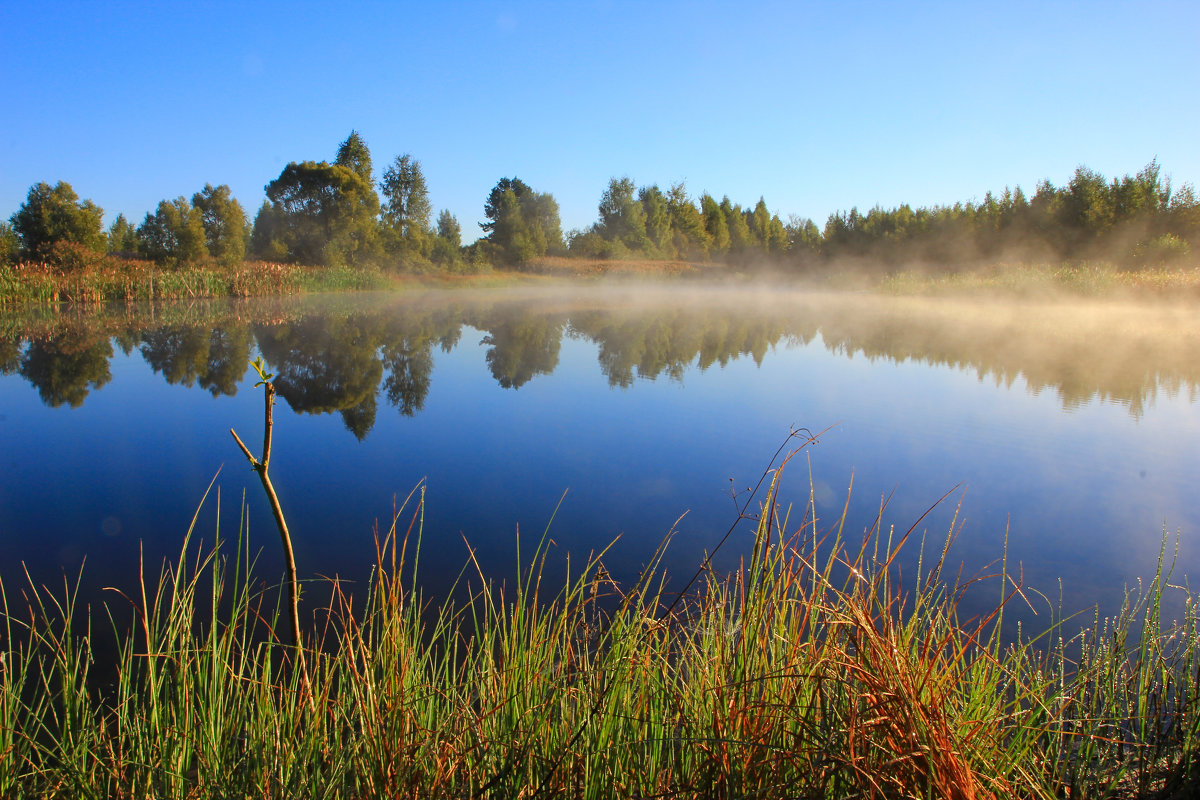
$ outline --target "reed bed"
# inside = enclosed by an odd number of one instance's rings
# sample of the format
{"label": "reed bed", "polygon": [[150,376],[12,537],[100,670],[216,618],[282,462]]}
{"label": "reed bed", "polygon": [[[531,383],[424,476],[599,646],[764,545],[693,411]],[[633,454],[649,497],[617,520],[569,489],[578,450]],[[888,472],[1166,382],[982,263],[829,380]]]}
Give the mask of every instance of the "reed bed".
{"label": "reed bed", "polygon": [[[877,524],[861,536],[847,537],[844,517],[825,523],[809,513],[790,523],[777,498],[781,465],[769,473],[767,500],[738,522],[754,532],[754,549],[731,575],[717,575],[706,561],[686,591],[667,590],[657,553],[637,580],[619,586],[604,569],[603,554],[566,566],[566,579],[549,586],[547,539],[522,557],[519,577],[505,585],[485,580],[483,566],[472,562],[458,603],[432,604],[416,591],[424,496],[416,490],[377,542],[374,575],[358,596],[343,584],[309,582],[303,646],[308,678],[302,681],[281,589],[258,581],[241,508],[237,538],[202,548],[189,529],[176,560],[151,571],[109,606],[134,609],[132,626],[117,621],[121,614],[79,608],[72,586],[1,588],[0,795],[6,798],[426,798],[509,797],[636,798],[1086,798],[1159,795],[1195,779],[1200,728],[1200,635],[1192,593],[1171,583],[1171,558],[1117,615],[1070,635],[1062,622],[1038,639],[1009,636],[1003,614],[1024,592],[1003,568],[995,579],[996,609],[983,619],[959,619],[963,586],[943,579],[943,558],[926,560],[910,585],[900,582],[896,561],[911,536]],[[1161,601],[1169,592],[1186,595],[1186,618],[1166,621]],[[115,638],[120,654],[111,668],[96,662],[103,637]]]}
{"label": "reed bed", "polygon": [[223,267],[214,263],[185,265],[174,268],[164,268],[147,261],[107,256],[93,259],[75,269],[65,269],[45,262],[26,262],[0,267],[0,309],[65,304],[97,306],[109,303],[166,300],[189,300],[226,297],[257,297],[314,292],[363,290],[384,288],[390,284],[379,270],[344,267],[328,268],[310,268],[270,262],[248,261],[233,267]]}

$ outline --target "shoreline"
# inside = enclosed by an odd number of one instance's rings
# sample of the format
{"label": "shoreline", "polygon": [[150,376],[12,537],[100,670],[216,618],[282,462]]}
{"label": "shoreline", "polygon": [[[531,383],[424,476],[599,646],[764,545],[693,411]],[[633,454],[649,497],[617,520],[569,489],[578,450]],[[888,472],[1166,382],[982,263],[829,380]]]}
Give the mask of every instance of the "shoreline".
{"label": "shoreline", "polygon": [[234,270],[202,266],[161,269],[148,262],[108,259],[81,272],[62,273],[42,264],[20,264],[0,269],[0,310],[44,306],[95,306],[109,303],[282,296],[336,292],[397,291],[416,289],[479,289],[567,284],[583,286],[651,281],[781,285],[833,291],[863,291],[902,296],[966,296],[1031,297],[1057,295],[1092,298],[1139,297],[1200,301],[1200,266],[1123,270],[1107,262],[1047,264],[997,264],[954,272],[902,268],[872,279],[855,272],[831,270],[803,274],[762,269],[734,269],[718,264],[681,261],[606,261],[556,257],[536,260],[523,269],[489,269],[477,272],[386,272],[375,268],[307,267],[267,262],[246,262]]}

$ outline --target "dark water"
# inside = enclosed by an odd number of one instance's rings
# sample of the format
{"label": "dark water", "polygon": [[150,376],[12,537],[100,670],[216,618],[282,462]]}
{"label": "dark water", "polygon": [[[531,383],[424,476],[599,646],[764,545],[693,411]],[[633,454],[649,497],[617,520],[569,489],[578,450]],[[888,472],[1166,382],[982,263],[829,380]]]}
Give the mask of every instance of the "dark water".
{"label": "dark water", "polygon": [[[271,472],[295,536],[300,573],[363,582],[375,560],[373,530],[388,527],[395,506],[423,480],[427,503],[420,569],[427,591],[436,598],[465,566],[468,541],[484,571],[503,578],[515,568],[517,533],[527,553],[548,526],[557,553],[581,556],[617,540],[605,561],[617,577],[632,577],[669,530],[676,533],[665,564],[672,575],[686,578],[735,521],[737,508],[792,428],[825,432],[788,467],[782,495],[798,522],[811,493],[823,531],[848,507],[847,534],[859,536],[888,497],[884,523],[905,531],[943,494],[960,486],[918,526],[936,552],[957,518],[959,533],[948,560],[973,575],[1001,557],[1007,530],[1009,566],[1065,609],[1116,608],[1126,586],[1153,574],[1164,535],[1181,548],[1175,575],[1200,575],[1200,401],[1200,331],[1194,308],[1172,305],[960,302],[674,287],[665,288],[370,296],[109,310],[102,314],[0,316],[0,573],[10,594],[28,569],[35,582],[54,582],[83,569],[83,594],[133,586],[141,545],[148,565],[174,555],[210,481],[215,487],[200,512],[196,534],[211,542],[220,510],[222,536],[234,536],[243,492],[263,574],[280,574],[277,539],[257,481],[227,432],[233,426],[254,450],[261,442],[263,400],[246,362],[261,353],[280,389]],[[737,530],[717,561],[730,568],[753,542],[749,526]]]}

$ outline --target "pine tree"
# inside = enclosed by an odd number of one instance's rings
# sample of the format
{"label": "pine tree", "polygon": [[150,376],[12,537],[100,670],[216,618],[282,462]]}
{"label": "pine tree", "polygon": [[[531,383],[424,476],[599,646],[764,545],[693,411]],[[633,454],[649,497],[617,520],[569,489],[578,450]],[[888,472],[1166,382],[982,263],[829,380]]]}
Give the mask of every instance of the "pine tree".
{"label": "pine tree", "polygon": [[676,257],[693,258],[706,258],[709,252],[710,238],[704,227],[704,221],[699,211],[688,197],[685,184],[681,182],[673,185],[667,195],[668,209],[672,225],[672,238]]}
{"label": "pine tree", "polygon": [[347,139],[340,144],[334,161],[336,165],[346,167],[352,170],[368,184],[373,184],[373,168],[371,155],[368,147],[363,139],[356,130],[352,130]]}
{"label": "pine tree", "polygon": [[723,256],[728,253],[730,245],[729,229],[724,215],[719,205],[712,196],[707,193],[702,194],[700,199],[705,228],[711,240],[711,255],[716,256]]}
{"label": "pine tree", "polygon": [[638,198],[642,208],[645,219],[645,228],[647,237],[655,255],[660,256],[671,256],[671,223],[667,200],[657,185],[639,189]]}
{"label": "pine tree", "polygon": [[107,249],[109,253],[135,253],[138,249],[138,240],[135,227],[130,223],[123,213],[119,213],[108,230],[107,237]]}

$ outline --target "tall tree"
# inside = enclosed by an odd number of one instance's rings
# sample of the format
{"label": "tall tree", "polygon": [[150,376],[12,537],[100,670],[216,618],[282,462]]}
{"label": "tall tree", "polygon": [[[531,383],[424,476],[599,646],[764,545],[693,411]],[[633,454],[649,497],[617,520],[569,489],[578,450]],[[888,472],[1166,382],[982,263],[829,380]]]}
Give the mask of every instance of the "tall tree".
{"label": "tall tree", "polygon": [[1194,187],[1189,183],[1185,183],[1176,191],[1172,194],[1166,214],[1166,227],[1170,233],[1183,238],[1192,243],[1193,250],[1200,249],[1200,201],[1198,201]]}
{"label": "tall tree", "polygon": [[352,130],[347,139],[339,145],[335,159],[335,165],[349,168],[370,185],[374,183],[372,159],[369,149],[364,140],[356,130]]}
{"label": "tall tree", "polygon": [[1076,230],[1076,244],[1080,245],[1094,240],[1105,233],[1113,226],[1116,211],[1113,193],[1102,175],[1080,165],[1068,185],[1063,208],[1063,222]]}
{"label": "tall tree", "polygon": [[449,267],[461,264],[462,260],[461,249],[461,227],[456,218],[447,210],[443,209],[438,216],[436,237],[434,238],[431,256],[431,260],[438,264]]}
{"label": "tall tree", "polygon": [[503,263],[513,265],[522,264],[534,258],[562,250],[562,235],[558,204],[551,194],[536,192],[518,178],[501,178],[491,192],[485,204],[484,211],[488,221],[479,225],[488,233],[486,239],[492,247],[496,258]]}
{"label": "tall tree", "polygon": [[1113,180],[1112,192],[1117,220],[1125,223],[1145,221],[1169,208],[1171,193],[1170,181],[1162,178],[1161,169],[1156,160],[1152,161],[1134,176],[1125,175],[1120,181]]}
{"label": "tall tree", "polygon": [[671,219],[673,243],[676,256],[686,258],[706,258],[709,252],[710,240],[700,212],[690,200],[683,181],[673,185],[667,195],[668,211]]}
{"label": "tall tree", "polygon": [[1039,238],[1061,254],[1065,254],[1069,248],[1063,235],[1063,228],[1060,221],[1063,205],[1063,194],[1047,178],[1037,184],[1034,196],[1030,202],[1030,212],[1031,222]]}
{"label": "tall tree", "polygon": [[283,242],[284,224],[280,214],[268,200],[264,200],[254,220],[249,242],[249,252],[252,257],[269,261],[279,261],[286,260],[288,256],[287,245]]}
{"label": "tall tree", "polygon": [[599,206],[599,231],[604,238],[612,242],[619,242],[630,250],[637,252],[643,251],[649,242],[646,232],[645,213],[641,205],[634,197],[635,184],[629,177],[611,179],[607,188],[603,194]]}
{"label": "tall tree", "polygon": [[728,197],[724,196],[720,205],[721,210],[725,218],[730,237],[729,253],[734,260],[745,259],[752,244],[752,236],[740,205],[733,204]]}
{"label": "tall tree", "polygon": [[543,255],[557,253],[563,251],[563,240],[559,206],[552,194],[535,192],[522,203],[522,213],[531,229],[539,249],[538,255]]}
{"label": "tall tree", "polygon": [[193,195],[192,202],[194,208],[200,213],[207,250],[212,257],[225,266],[233,266],[244,261],[247,235],[247,222],[245,213],[238,201],[232,197],[230,187],[224,184],[214,188],[211,184],[206,184],[203,190]]}
{"label": "tall tree", "polygon": [[786,251],[788,246],[788,236],[785,226],[778,216],[769,212],[764,200],[761,196],[753,212],[754,226],[756,236],[764,253],[770,255],[780,255]]}
{"label": "tall tree", "polygon": [[23,257],[32,260],[50,259],[54,245],[60,242],[75,243],[97,253],[104,253],[107,241],[102,228],[103,210],[89,200],[80,201],[71,185],[60,181],[54,187],[42,182],[31,187],[24,202],[9,220],[21,243]]}
{"label": "tall tree", "polygon": [[753,238],[758,248],[765,254],[770,253],[775,236],[772,230],[772,217],[762,197],[761,196],[749,217],[748,222],[751,228]]}
{"label": "tall tree", "polygon": [[205,233],[200,212],[192,207],[185,197],[179,197],[172,201],[162,200],[153,215],[148,213],[138,232],[142,254],[161,264],[177,265],[202,260],[208,255],[205,245]]}
{"label": "tall tree", "polygon": [[266,194],[272,205],[278,240],[285,248],[288,260],[311,265],[337,265],[367,261],[375,255],[377,218],[379,202],[373,186],[351,167],[321,162],[288,163],[279,177],[266,186]]}
{"label": "tall tree", "polygon": [[15,262],[17,258],[20,248],[20,241],[15,231],[8,222],[0,221],[0,266],[6,266]]}
{"label": "tall tree", "polygon": [[397,157],[385,172],[379,186],[383,195],[382,216],[384,226],[390,235],[392,250],[424,253],[426,241],[430,234],[430,220],[431,210],[426,183],[420,163],[407,154]]}
{"label": "tall tree", "polygon": [[820,231],[810,218],[792,215],[785,229],[788,237],[788,251],[793,261],[803,264],[812,261],[820,252],[822,243]]}
{"label": "tall tree", "polygon": [[447,209],[443,209],[438,216],[437,225],[437,235],[448,242],[456,248],[462,246],[461,235],[461,226],[456,218]]}
{"label": "tall tree", "polygon": [[108,230],[107,237],[107,250],[111,253],[135,253],[138,249],[138,242],[136,230],[123,213],[119,213]]}
{"label": "tall tree", "polygon": [[710,253],[714,256],[722,256],[728,253],[730,244],[729,228],[720,206],[711,195],[706,192],[701,195],[701,213],[703,217],[705,229],[710,237],[711,245]]}
{"label": "tall tree", "polygon": [[657,185],[639,188],[638,197],[644,213],[646,234],[657,255],[669,257],[673,255],[671,244],[671,221],[666,197]]}
{"label": "tall tree", "polygon": [[496,206],[495,219],[489,239],[498,249],[501,262],[512,265],[522,264],[540,255],[537,246],[521,211],[520,202],[515,191],[510,188],[501,194]]}
{"label": "tall tree", "polygon": [[534,193],[530,187],[518,178],[505,178],[499,180],[495,187],[490,192],[484,207],[484,214],[488,221],[478,225],[486,232],[491,233],[500,217],[501,213],[500,206],[505,192],[511,190],[518,204],[531,197]]}

